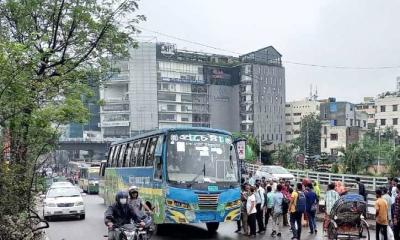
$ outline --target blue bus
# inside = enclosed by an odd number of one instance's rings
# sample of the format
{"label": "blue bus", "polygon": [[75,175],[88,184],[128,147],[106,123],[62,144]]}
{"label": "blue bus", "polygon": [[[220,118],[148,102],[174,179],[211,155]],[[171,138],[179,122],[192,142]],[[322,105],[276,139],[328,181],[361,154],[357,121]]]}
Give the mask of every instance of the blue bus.
{"label": "blue bus", "polygon": [[222,130],[206,128],[172,128],[150,132],[136,137],[112,143],[110,147],[107,161],[102,163],[100,171],[100,194],[104,199],[106,204],[113,204],[116,192],[127,189],[133,185],[139,187],[140,195],[149,206],[154,209],[154,220],[156,224],[170,223],[206,223],[208,231],[213,232],[217,231],[220,222],[235,221],[239,219],[241,211],[240,190],[240,175],[237,151],[230,133]]}

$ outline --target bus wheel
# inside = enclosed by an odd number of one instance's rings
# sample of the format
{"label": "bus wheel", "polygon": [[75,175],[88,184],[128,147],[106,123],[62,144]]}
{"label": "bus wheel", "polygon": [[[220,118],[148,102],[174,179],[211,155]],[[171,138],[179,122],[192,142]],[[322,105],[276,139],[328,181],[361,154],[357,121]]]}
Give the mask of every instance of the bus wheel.
{"label": "bus wheel", "polygon": [[207,229],[209,233],[214,233],[218,230],[219,224],[218,222],[209,222],[211,223],[206,223]]}

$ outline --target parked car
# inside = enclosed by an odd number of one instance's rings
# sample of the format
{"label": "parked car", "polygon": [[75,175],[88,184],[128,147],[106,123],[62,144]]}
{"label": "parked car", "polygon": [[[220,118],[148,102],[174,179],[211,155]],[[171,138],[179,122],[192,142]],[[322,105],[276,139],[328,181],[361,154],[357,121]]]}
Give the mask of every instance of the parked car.
{"label": "parked car", "polygon": [[44,198],[43,203],[43,215],[46,220],[50,220],[51,217],[62,216],[75,216],[81,219],[85,219],[85,207],[83,199],[79,189],[74,186],[64,187],[50,188],[46,195],[42,195],[41,197]]}
{"label": "parked car", "polygon": [[295,176],[286,169],[280,166],[272,165],[265,165],[259,167],[255,174],[256,177],[262,179],[260,178],[264,177],[268,180],[278,181],[279,179],[289,180],[291,184],[295,184],[296,178],[295,180]]}

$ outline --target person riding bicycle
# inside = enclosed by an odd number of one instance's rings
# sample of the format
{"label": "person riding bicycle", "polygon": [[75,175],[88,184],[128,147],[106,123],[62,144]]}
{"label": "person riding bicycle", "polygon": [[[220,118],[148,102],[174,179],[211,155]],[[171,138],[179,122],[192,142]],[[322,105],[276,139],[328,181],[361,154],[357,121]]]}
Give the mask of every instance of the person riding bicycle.
{"label": "person riding bicycle", "polygon": [[108,228],[108,240],[120,240],[121,236],[121,231],[117,228],[126,224],[130,224],[132,219],[135,223],[140,223],[141,226],[145,226],[145,224],[142,220],[140,212],[132,206],[128,204],[128,193],[121,191],[117,193],[115,198],[116,202],[107,208],[104,215],[105,223]]}
{"label": "person riding bicycle", "polygon": [[140,198],[139,193],[139,188],[135,186],[131,186],[128,190],[129,194],[129,205],[133,206],[132,207],[136,208],[141,211],[142,211],[144,207],[145,211],[151,214],[152,212],[152,211],[146,203]]}

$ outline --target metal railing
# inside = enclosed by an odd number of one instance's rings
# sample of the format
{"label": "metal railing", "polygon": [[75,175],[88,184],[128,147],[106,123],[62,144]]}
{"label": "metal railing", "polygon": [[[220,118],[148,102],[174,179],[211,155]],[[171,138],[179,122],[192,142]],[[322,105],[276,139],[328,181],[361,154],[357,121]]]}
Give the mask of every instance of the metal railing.
{"label": "metal railing", "polygon": [[[337,181],[341,181],[345,186],[349,192],[358,193],[356,182],[354,178],[359,177],[361,182],[365,185],[367,191],[368,213],[372,215],[374,214],[375,190],[387,185],[387,177],[376,177],[360,175],[346,174],[337,174],[326,172],[319,172],[300,170],[288,169],[295,177],[297,182],[301,182],[303,179],[307,178],[313,181],[318,181],[321,186],[321,194],[320,205],[325,205],[324,199],[326,190],[329,183]],[[246,164],[246,168],[248,172],[254,174],[261,165],[251,164]]]}

